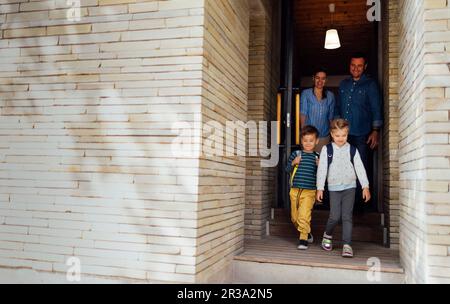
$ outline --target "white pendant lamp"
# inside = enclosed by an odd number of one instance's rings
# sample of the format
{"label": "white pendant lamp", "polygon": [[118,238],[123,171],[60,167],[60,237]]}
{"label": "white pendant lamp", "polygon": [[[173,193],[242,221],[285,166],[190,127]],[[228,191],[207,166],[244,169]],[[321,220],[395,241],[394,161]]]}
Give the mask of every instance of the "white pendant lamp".
{"label": "white pendant lamp", "polygon": [[[337,49],[341,47],[339,36],[337,29],[330,29],[326,31],[325,45],[325,49]],[[332,15],[332,21],[333,19],[333,15],[335,11],[335,4],[330,4],[329,7],[330,12]],[[333,25],[333,20],[332,23]]]}

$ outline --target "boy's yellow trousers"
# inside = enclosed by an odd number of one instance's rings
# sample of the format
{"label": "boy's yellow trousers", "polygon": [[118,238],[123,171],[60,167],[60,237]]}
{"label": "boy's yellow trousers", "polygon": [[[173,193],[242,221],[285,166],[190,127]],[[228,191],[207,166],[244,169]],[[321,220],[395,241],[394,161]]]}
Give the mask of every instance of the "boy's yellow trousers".
{"label": "boy's yellow trousers", "polygon": [[296,188],[292,188],[290,192],[291,208],[291,220],[300,234],[300,240],[308,240],[308,235],[311,231],[311,218],[312,210],[314,206],[316,197],[316,190],[308,190]]}

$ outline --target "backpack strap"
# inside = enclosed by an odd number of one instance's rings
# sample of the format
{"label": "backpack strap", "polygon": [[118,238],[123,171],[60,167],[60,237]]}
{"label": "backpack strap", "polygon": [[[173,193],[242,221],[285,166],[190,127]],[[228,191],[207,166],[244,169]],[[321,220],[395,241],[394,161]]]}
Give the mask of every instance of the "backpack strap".
{"label": "backpack strap", "polygon": [[327,149],[327,154],[328,166],[328,170],[333,160],[333,156],[334,152],[333,148],[332,143],[330,143],[326,145]]}
{"label": "backpack strap", "polygon": [[354,168],[354,158],[356,154],[356,152],[357,150],[355,146],[351,145],[350,148],[350,159],[353,166]]}
{"label": "backpack strap", "polygon": [[[298,169],[298,165],[295,165],[291,174],[290,182],[290,186],[293,187],[293,185],[294,179]],[[302,150],[301,152],[300,150],[296,152],[297,157],[301,155],[302,154]]]}

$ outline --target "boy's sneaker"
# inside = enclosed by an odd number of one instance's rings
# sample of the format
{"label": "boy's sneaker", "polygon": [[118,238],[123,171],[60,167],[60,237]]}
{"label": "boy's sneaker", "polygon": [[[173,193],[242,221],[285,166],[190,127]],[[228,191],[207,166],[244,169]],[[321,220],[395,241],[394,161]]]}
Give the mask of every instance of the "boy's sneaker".
{"label": "boy's sneaker", "polygon": [[300,240],[299,244],[297,248],[300,250],[307,250],[308,248],[308,241],[304,240]]}
{"label": "boy's sneaker", "polygon": [[343,249],[342,256],[348,258],[352,258],[354,256],[352,247],[350,245],[346,244],[343,247]]}
{"label": "boy's sneaker", "polygon": [[310,244],[312,244],[314,242],[314,238],[312,234],[310,233],[308,234],[308,238],[307,242]]}
{"label": "boy's sneaker", "polygon": [[332,237],[327,235],[328,234],[324,233],[322,241],[322,248],[327,251],[331,251],[333,249],[332,244]]}

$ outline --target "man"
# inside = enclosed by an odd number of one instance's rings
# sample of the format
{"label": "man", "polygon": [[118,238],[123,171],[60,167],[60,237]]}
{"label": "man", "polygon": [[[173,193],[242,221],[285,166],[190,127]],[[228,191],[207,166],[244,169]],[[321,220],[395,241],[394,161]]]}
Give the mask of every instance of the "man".
{"label": "man", "polygon": [[[368,64],[367,58],[361,53],[356,53],[351,57],[350,68],[351,77],[342,81],[339,88],[339,92],[336,104],[336,108],[335,112],[336,118],[342,118],[346,120],[350,123],[350,129],[348,142],[357,148],[367,172],[371,172],[369,164],[369,158],[372,150],[376,149],[379,145],[380,131],[383,124],[382,102],[377,82],[365,74]],[[358,196],[356,202],[360,202],[359,196],[359,191],[356,192]],[[357,204],[357,208],[361,209],[361,206]]]}

